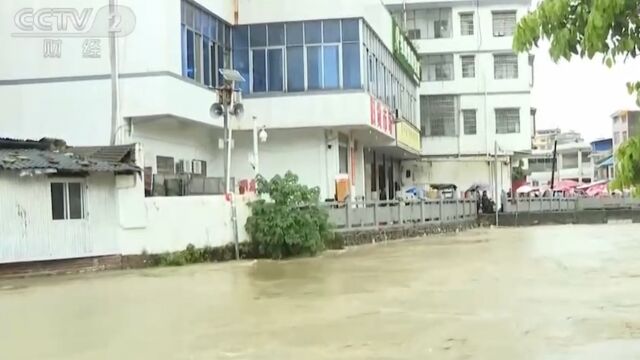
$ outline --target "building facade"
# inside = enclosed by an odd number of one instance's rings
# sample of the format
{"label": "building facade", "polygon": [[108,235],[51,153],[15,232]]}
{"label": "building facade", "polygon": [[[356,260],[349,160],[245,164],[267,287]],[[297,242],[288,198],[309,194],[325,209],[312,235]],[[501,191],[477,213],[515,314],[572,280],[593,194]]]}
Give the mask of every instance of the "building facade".
{"label": "building facade", "polygon": [[[420,54],[423,74],[419,90],[420,98],[420,122],[422,138],[422,159],[408,164],[416,170],[416,176],[426,182],[439,182],[454,183],[462,189],[476,182],[493,184],[499,178],[499,187],[508,189],[510,182],[510,156],[517,152],[530,151],[533,125],[530,92],[533,82],[533,58],[527,54],[515,54],[512,49],[513,36],[518,19],[527,13],[530,1],[521,0],[477,2],[456,0],[442,1],[418,0],[385,0],[396,21],[405,30]],[[497,154],[499,164],[496,168],[494,161]]]}
{"label": "building facade", "polygon": [[614,152],[624,142],[631,137],[640,135],[640,111],[620,110],[611,115],[612,122],[613,148]]}
{"label": "building facade", "polygon": [[[559,145],[557,147],[556,169],[554,176],[555,180],[573,180],[579,182],[591,182],[594,177],[594,166],[591,157],[591,148],[589,144],[583,142],[581,143],[570,143]],[[535,186],[538,186],[550,184],[552,175],[553,153],[553,149],[533,150],[531,155],[527,157],[528,182]]]}
{"label": "building facade", "polygon": [[591,160],[594,171],[594,181],[611,180],[613,177],[613,155],[612,151],[613,147],[613,142],[611,138],[610,138],[596,140],[591,142]]}
{"label": "building facade", "polygon": [[[153,4],[142,0],[118,0],[118,35],[111,39],[106,28],[109,12],[104,1],[85,1],[74,13],[59,15],[66,23],[46,29],[33,21],[41,4],[0,3],[2,13],[17,14],[9,33],[2,35],[2,45],[14,55],[0,59],[0,97],[5,114],[0,123],[0,133],[17,138],[59,137],[79,145],[99,145],[136,142],[142,144],[144,173],[170,175],[182,172],[208,177],[223,176],[223,151],[218,144],[223,135],[223,119],[210,116],[209,109],[216,100],[215,88],[223,83],[218,69],[236,68],[246,81],[239,85],[245,116],[231,119],[233,134],[231,175],[236,181],[255,177],[251,163],[253,119],[268,132],[268,142],[259,145],[260,169],[266,178],[290,170],[298,174],[303,184],[319,187],[323,198],[334,198],[336,176],[349,176],[352,197],[392,197],[400,177],[400,160],[420,154],[418,105],[419,61],[405,36],[396,37],[390,13],[378,0],[353,0],[336,7],[333,3],[304,0],[259,1],[255,0],[171,0]],[[92,28],[87,35],[78,36],[78,27]],[[76,23],[86,15],[87,23]]]}
{"label": "building facade", "polygon": [[536,150],[552,150],[555,142],[560,145],[585,142],[580,133],[573,131],[563,131],[558,128],[554,129],[546,129],[536,130],[532,142],[532,149]]}

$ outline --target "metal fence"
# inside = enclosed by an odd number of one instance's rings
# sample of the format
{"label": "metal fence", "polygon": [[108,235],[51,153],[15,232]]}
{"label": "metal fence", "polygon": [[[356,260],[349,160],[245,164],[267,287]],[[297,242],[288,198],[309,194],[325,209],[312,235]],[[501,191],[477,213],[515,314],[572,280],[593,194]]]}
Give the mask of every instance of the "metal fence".
{"label": "metal fence", "polygon": [[525,198],[508,199],[504,207],[505,212],[510,213],[535,212],[556,212],[569,211],[592,210],[630,208],[640,208],[640,199],[628,197],[590,198],[581,198],[577,197],[567,198],[563,197],[535,198]]}
{"label": "metal fence", "polygon": [[455,200],[443,199],[438,200],[386,201],[356,201],[344,203],[329,202],[325,204],[331,221],[340,230],[375,228],[386,227],[432,223],[451,222],[476,219],[477,215],[476,200],[466,199]]}

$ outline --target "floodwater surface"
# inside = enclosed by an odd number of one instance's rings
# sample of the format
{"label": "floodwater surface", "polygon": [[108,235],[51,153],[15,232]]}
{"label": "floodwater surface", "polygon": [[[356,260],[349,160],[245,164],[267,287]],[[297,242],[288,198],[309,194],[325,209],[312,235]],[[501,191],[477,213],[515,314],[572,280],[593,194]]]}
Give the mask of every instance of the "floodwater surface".
{"label": "floodwater surface", "polygon": [[640,225],[595,225],[489,229],[360,247],[311,258],[279,262],[267,261],[242,262],[18,280],[0,280],[0,359],[287,359],[488,359],[493,360],[534,359],[640,359]]}

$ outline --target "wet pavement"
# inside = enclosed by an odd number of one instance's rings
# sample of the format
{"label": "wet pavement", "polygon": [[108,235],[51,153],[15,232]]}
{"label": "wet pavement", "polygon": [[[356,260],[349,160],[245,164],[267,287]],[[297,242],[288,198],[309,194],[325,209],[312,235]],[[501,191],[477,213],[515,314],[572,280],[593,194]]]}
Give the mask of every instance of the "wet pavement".
{"label": "wet pavement", "polygon": [[359,247],[314,258],[280,262],[264,261],[200,265],[181,268],[165,268],[19,280],[0,280],[0,359],[438,359],[583,359],[640,359],[640,225],[594,225],[471,230],[463,233]]}

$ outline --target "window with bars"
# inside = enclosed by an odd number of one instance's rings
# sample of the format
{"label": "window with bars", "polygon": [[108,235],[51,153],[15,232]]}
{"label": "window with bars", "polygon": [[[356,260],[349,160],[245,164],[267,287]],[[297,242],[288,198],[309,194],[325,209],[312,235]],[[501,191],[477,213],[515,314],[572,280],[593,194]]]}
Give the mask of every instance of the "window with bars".
{"label": "window with bars", "polygon": [[493,33],[494,37],[513,36],[516,26],[516,11],[503,11],[499,12],[492,12]]}
{"label": "window with bars", "polygon": [[517,55],[513,54],[494,54],[494,79],[514,79],[518,78],[518,68]]}
{"label": "window with bars", "polygon": [[466,135],[474,135],[477,133],[476,110],[474,109],[465,109],[467,110],[462,110],[464,133]]}
{"label": "window with bars", "polygon": [[460,17],[461,35],[464,36],[474,35],[474,14],[472,13],[459,13]]}
{"label": "window with bars", "polygon": [[175,173],[174,157],[161,156],[157,156],[156,159],[156,170],[157,174],[170,175],[176,174]]}
{"label": "window with bars", "polygon": [[436,96],[421,96],[421,132],[428,136],[456,136],[458,133],[456,117],[457,111],[457,98],[452,95],[440,95]]}
{"label": "window with bars", "polygon": [[440,54],[436,55],[427,55],[423,57],[423,69],[426,69],[427,74],[426,81],[444,81],[453,80],[454,76],[453,61],[453,54]]}
{"label": "window with bars", "polygon": [[496,134],[501,134],[520,133],[520,116],[518,108],[504,108],[502,109],[495,109],[496,129]]}
{"label": "window with bars", "polygon": [[462,66],[462,77],[465,78],[474,78],[475,76],[475,56],[473,55],[465,55],[460,57]]}

